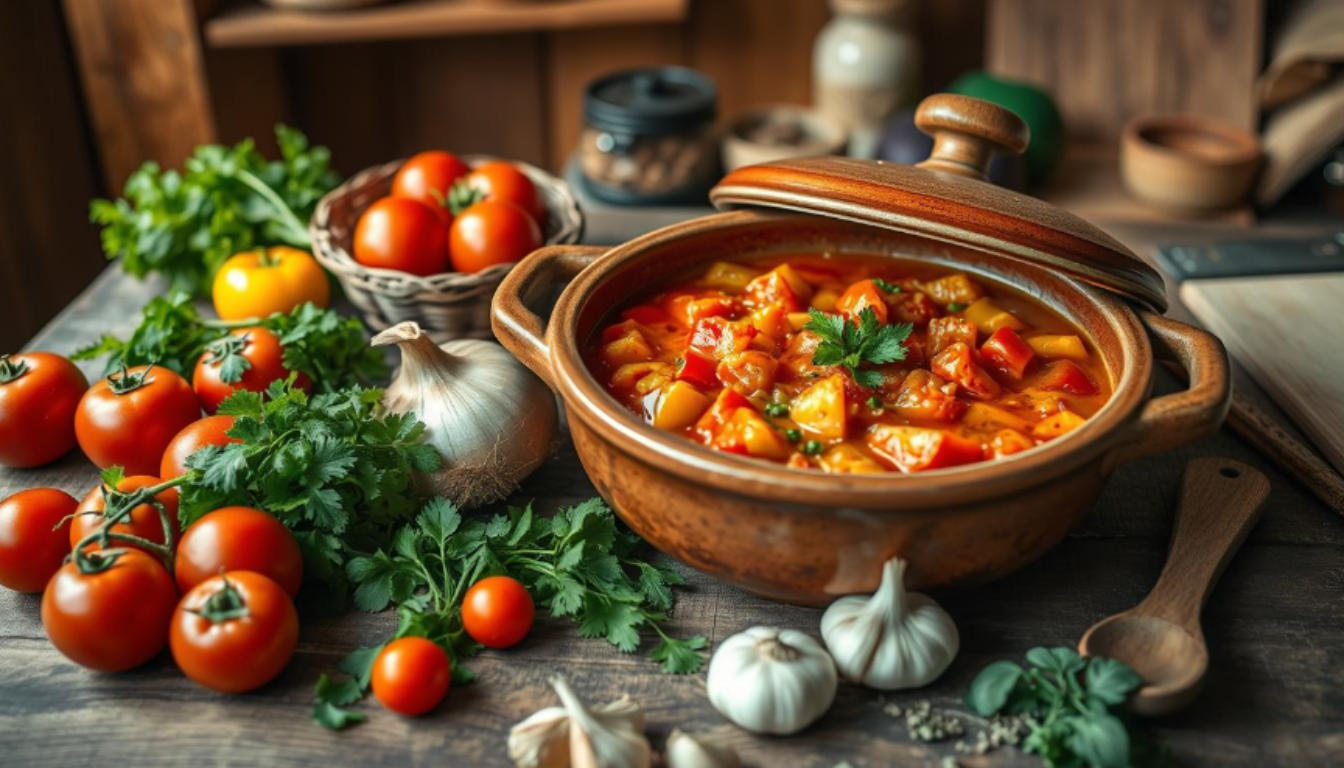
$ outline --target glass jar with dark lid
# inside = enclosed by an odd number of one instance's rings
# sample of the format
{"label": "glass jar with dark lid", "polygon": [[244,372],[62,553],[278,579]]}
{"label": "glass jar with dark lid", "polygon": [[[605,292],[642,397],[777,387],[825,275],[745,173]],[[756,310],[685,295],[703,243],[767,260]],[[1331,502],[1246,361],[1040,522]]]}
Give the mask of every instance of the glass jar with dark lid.
{"label": "glass jar with dark lid", "polygon": [[618,72],[593,81],[586,90],[584,105],[585,129],[581,137],[578,156],[587,192],[604,201],[619,204],[673,205],[682,204],[707,204],[707,192],[718,177],[718,161],[713,126],[717,111],[717,88],[707,76],[684,67],[660,67]]}

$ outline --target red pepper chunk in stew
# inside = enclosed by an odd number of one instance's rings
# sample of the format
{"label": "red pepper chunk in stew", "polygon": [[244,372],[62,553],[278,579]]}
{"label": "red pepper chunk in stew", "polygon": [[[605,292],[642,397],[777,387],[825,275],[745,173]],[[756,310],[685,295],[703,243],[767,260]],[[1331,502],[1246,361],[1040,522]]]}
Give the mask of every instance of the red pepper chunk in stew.
{"label": "red pepper chunk in stew", "polygon": [[612,396],[651,425],[718,451],[837,474],[911,473],[1006,458],[1077,430],[1110,399],[1109,379],[1103,362],[1082,333],[1041,303],[971,275],[912,262],[855,254],[826,254],[716,262],[691,277],[648,294],[597,333],[585,356],[591,371]]}

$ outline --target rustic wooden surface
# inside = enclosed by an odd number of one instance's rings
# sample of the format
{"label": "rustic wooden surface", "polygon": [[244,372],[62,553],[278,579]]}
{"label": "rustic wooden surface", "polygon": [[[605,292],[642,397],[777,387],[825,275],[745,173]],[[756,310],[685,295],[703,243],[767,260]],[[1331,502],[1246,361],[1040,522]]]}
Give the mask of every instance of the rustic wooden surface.
{"label": "rustic wooden surface", "polygon": [[[507,765],[505,742],[508,726],[553,700],[544,680],[558,670],[595,702],[628,693],[645,706],[656,748],[672,728],[725,732],[749,764],[829,768],[846,759],[852,766],[937,765],[953,745],[912,742],[899,721],[884,713],[880,695],[848,684],[821,723],[792,738],[756,738],[727,725],[706,701],[703,676],[666,677],[641,656],[623,656],[600,641],[578,639],[566,622],[543,620],[520,648],[486,653],[474,662],[480,683],[451,692],[444,705],[427,717],[409,721],[365,703],[371,721],[341,734],[326,732],[307,719],[313,684],[350,649],[379,642],[392,631],[394,616],[351,613],[334,620],[305,620],[297,658],[278,680],[254,693],[227,698],[186,681],[165,654],[143,668],[118,675],[96,675],[71,664],[48,645],[39,622],[39,598],[0,591],[0,763],[6,767],[91,765],[111,761],[144,766],[195,764],[289,766],[334,761],[343,765]],[[1153,585],[1163,564],[1181,471],[1194,456],[1223,455],[1262,468],[1274,486],[1261,523],[1221,580],[1204,615],[1212,664],[1204,693],[1186,713],[1141,725],[1142,731],[1183,765],[1302,766],[1344,762],[1344,522],[1225,430],[1201,443],[1121,467],[1081,528],[1035,565],[984,589],[939,597],[960,626],[963,648],[947,674],[930,688],[886,697],[897,704],[929,699],[937,706],[955,708],[976,672],[990,660],[1019,657],[1033,645],[1072,645],[1094,621],[1136,604]],[[691,588],[681,594],[671,630],[704,633],[714,643],[754,624],[773,624],[817,633],[819,611],[773,604],[691,573]],[[155,287],[135,284],[111,269],[30,345],[66,354],[101,333],[125,331]],[[543,511],[591,497],[593,490],[568,447],[526,483],[518,498],[532,498]],[[94,484],[95,471],[81,456],[73,455],[41,471],[0,471],[0,496],[46,484],[80,495]],[[962,763],[969,766],[1036,766],[1037,760],[1010,749]]]}

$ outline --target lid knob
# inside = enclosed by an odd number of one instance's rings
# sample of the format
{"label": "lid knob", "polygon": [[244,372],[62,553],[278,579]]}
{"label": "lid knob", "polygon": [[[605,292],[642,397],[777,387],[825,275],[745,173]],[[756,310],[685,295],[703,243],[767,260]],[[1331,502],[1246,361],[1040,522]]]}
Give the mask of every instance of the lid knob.
{"label": "lid knob", "polygon": [[987,181],[987,170],[995,152],[1021,154],[1030,142],[1029,128],[1020,117],[1011,111],[987,101],[955,94],[937,94],[924,99],[918,107],[914,119],[917,128],[935,140],[930,157],[917,166]]}

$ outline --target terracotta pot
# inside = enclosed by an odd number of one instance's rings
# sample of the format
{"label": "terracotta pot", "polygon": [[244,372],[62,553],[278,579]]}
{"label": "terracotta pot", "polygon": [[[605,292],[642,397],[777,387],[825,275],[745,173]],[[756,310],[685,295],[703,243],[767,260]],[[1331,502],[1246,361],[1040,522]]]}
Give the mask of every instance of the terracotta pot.
{"label": "terracotta pot", "polygon": [[[796,603],[825,604],[838,595],[874,590],[882,563],[897,554],[910,562],[907,580],[913,588],[955,587],[995,579],[1031,561],[1061,539],[1095,501],[1108,474],[1123,462],[1200,438],[1219,427],[1230,398],[1227,357],[1218,339],[1158,314],[1058,268],[1059,252],[1083,248],[1057,229],[1007,245],[989,232],[993,216],[952,232],[931,209],[924,232],[894,232],[890,189],[879,190],[886,211],[859,210],[847,195],[865,198],[853,175],[911,173],[909,168],[799,161],[778,167],[794,174],[802,166],[811,174],[815,196],[789,198],[797,207],[815,210],[831,204],[883,227],[820,215],[749,210],[718,214],[655,231],[612,249],[562,245],[543,249],[521,262],[502,283],[493,304],[494,327],[499,340],[553,387],[564,401],[577,454],[598,490],[628,524],[655,547],[691,566],[764,596]],[[1103,357],[1115,391],[1110,402],[1077,431],[1007,459],[909,475],[831,475],[720,453],[648,426],[607,394],[582,361],[582,349],[594,332],[634,295],[719,259],[824,250],[884,255],[953,267],[1044,302],[1083,330]],[[1155,346],[1179,363],[1190,375],[1189,391],[1151,398]],[[719,187],[721,204],[749,179],[730,177]],[[535,310],[567,282],[547,322]],[[839,168],[849,186],[816,170]],[[1055,243],[1049,252],[1036,244]]]}

